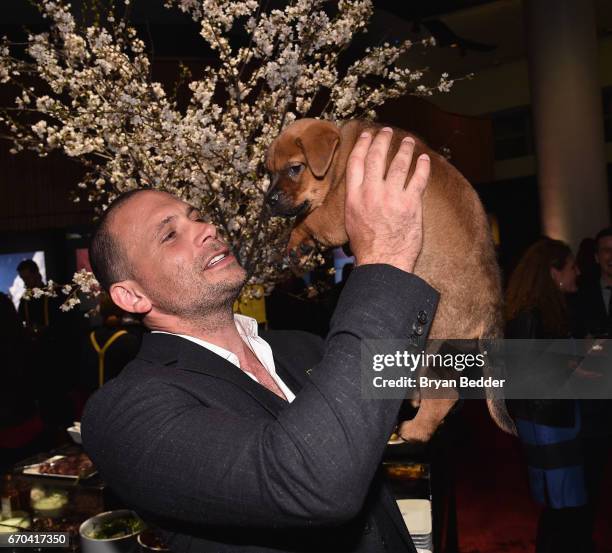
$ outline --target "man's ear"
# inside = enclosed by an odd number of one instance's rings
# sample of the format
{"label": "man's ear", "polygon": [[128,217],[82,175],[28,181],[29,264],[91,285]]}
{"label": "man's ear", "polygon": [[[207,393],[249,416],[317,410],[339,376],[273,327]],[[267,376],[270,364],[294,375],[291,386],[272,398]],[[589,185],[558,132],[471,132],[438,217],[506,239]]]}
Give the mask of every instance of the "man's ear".
{"label": "man's ear", "polygon": [[340,140],[340,132],[337,126],[327,121],[318,121],[304,131],[300,137],[296,138],[296,145],[300,147],[310,169],[316,178],[321,178],[327,173]]}
{"label": "man's ear", "polygon": [[600,260],[599,256],[597,252],[594,253],[594,258],[597,264],[600,265]]}
{"label": "man's ear", "polygon": [[151,310],[152,306],[151,302],[148,298],[133,281],[128,280],[112,284],[109,291],[111,298],[116,305],[127,312],[139,314],[146,314]]}

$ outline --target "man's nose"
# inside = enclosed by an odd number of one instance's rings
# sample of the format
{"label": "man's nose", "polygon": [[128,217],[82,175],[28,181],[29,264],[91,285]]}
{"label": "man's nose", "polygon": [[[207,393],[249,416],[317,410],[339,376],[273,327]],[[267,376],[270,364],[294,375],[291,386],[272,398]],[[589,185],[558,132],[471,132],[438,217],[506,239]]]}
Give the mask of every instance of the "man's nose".
{"label": "man's nose", "polygon": [[208,223],[199,223],[199,227],[196,236],[197,245],[201,245],[210,239],[216,240],[218,233],[217,228],[214,224]]}

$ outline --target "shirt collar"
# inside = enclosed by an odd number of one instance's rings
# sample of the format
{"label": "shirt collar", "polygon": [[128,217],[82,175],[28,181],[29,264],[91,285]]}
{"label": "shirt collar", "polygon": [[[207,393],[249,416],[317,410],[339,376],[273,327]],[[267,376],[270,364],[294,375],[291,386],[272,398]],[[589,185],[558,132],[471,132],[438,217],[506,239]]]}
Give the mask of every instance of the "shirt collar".
{"label": "shirt collar", "polygon": [[[159,333],[172,334],[186,339],[208,349],[239,367],[240,365],[237,357],[234,353],[214,344],[192,336],[180,334],[176,334],[165,331],[152,331],[152,333]],[[256,319],[240,314],[234,314],[234,321],[237,329],[241,337],[252,338],[258,338],[258,324]]]}
{"label": "shirt collar", "polygon": [[234,320],[239,333],[246,336],[255,338],[258,337],[258,324],[256,319],[245,315],[238,314],[234,314]]}

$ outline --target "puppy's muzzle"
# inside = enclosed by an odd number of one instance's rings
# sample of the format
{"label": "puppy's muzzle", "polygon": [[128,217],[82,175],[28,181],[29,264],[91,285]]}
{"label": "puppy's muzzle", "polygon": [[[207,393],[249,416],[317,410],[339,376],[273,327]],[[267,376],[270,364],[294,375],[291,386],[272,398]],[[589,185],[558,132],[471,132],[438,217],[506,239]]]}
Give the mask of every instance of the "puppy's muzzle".
{"label": "puppy's muzzle", "polygon": [[292,200],[289,196],[276,186],[275,180],[273,180],[271,186],[266,195],[266,202],[273,216],[294,217],[301,215],[307,211],[309,207],[309,201],[302,202],[299,206],[294,206]]}
{"label": "puppy's muzzle", "polygon": [[308,212],[310,203],[311,202],[305,201],[297,206],[293,206],[290,200],[283,194],[280,191],[278,194],[274,193],[267,200],[269,206],[272,214],[276,216],[281,216],[289,218],[294,217],[298,217]]}

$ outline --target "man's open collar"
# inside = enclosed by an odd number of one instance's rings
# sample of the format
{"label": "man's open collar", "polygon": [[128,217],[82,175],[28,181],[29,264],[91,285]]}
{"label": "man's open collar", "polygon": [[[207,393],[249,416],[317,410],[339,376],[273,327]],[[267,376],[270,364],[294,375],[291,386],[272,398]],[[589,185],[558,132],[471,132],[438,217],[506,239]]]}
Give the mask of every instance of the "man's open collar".
{"label": "man's open collar", "polygon": [[138,357],[155,364],[175,365],[178,370],[203,374],[232,383],[251,396],[256,400],[272,414],[276,416],[288,403],[283,400],[267,389],[256,382],[237,367],[222,357],[205,348],[177,335],[162,333],[152,333],[144,336],[142,345]]}

